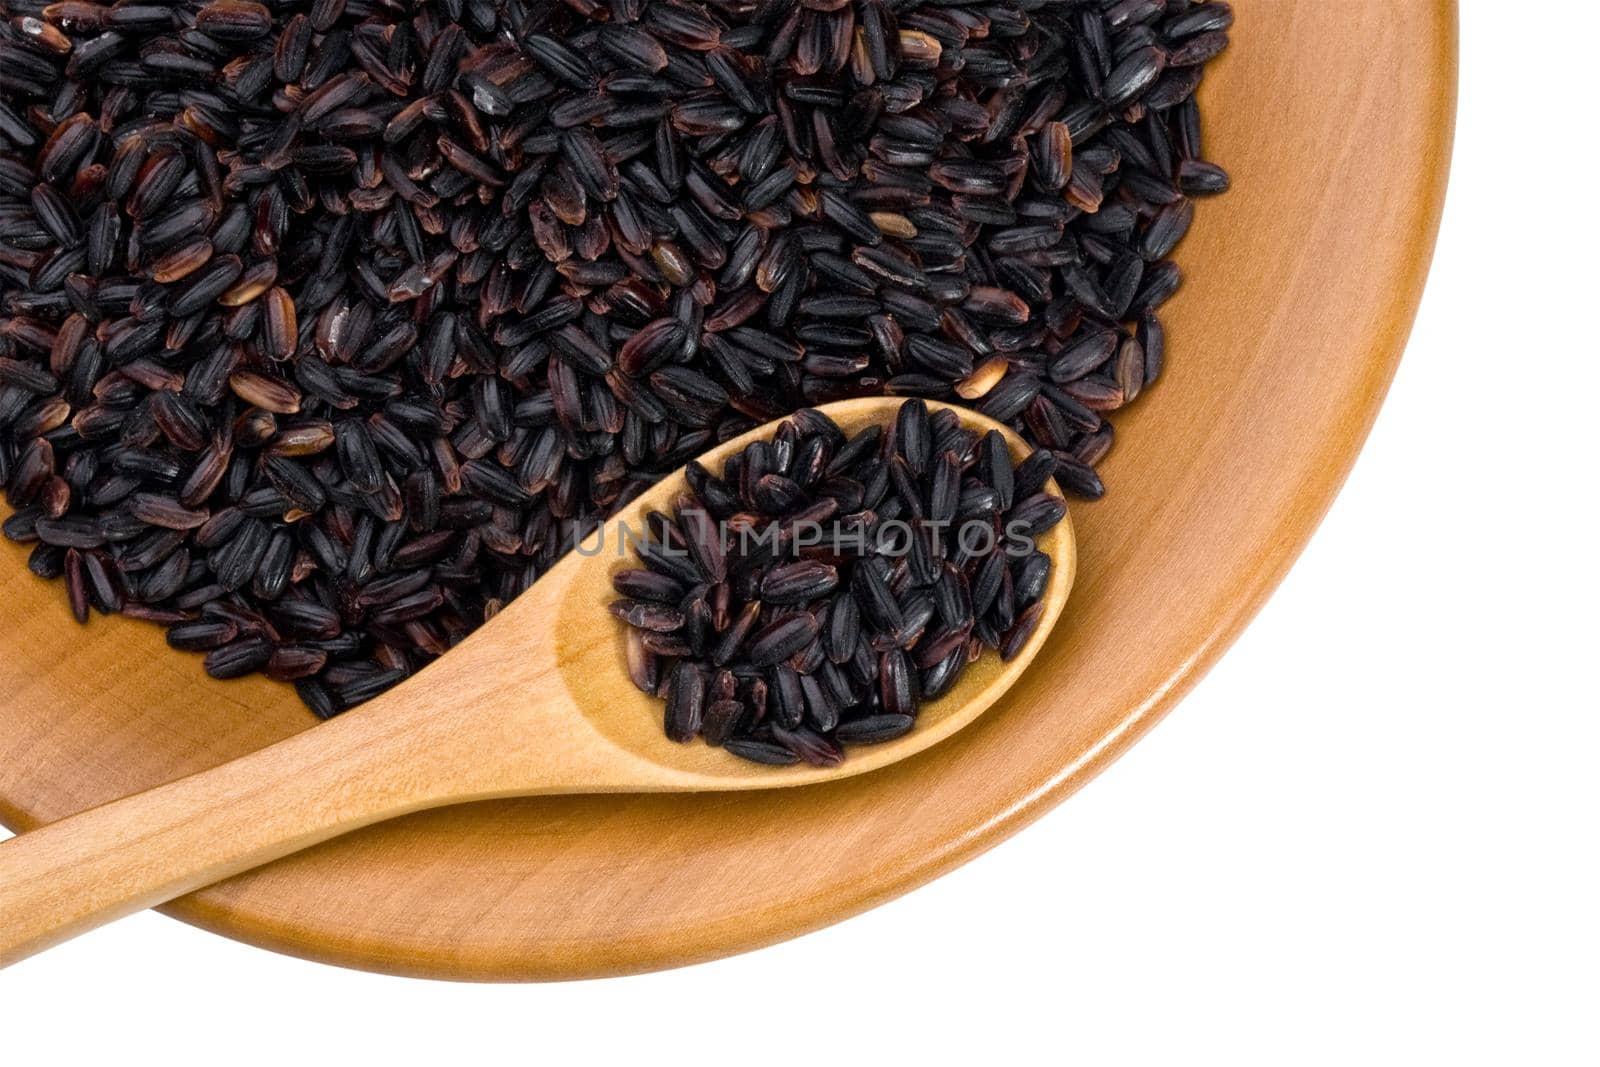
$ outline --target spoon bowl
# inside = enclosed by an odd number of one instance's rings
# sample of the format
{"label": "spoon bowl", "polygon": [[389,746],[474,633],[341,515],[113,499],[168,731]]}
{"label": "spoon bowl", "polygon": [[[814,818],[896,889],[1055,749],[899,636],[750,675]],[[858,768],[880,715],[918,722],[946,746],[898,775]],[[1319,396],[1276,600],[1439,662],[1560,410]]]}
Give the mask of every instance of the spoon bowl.
{"label": "spoon bowl", "polygon": [[[698,776],[697,790],[736,790],[796,786],[860,774],[902,760],[949,737],[993,705],[1014,683],[1037,654],[1064,607],[1076,573],[1075,542],[1069,516],[1037,538],[1037,548],[1053,560],[1039,625],[1017,656],[1008,662],[989,652],[971,664],[947,693],[920,708],[915,729],[901,738],[881,744],[851,746],[843,763],[833,768],[759,766],[702,743],[678,744],[665,738],[660,700],[638,691],[619,667],[625,653],[625,628],[615,624],[605,640],[595,640],[595,627],[605,625],[608,605],[617,598],[610,581],[618,571],[640,565],[611,532],[593,535],[539,582],[539,587],[569,567],[573,582],[552,620],[554,673],[591,726],[610,743],[662,767]],[[820,408],[849,436],[874,424],[890,424],[904,398],[864,398],[837,402]],[[681,471],[655,485],[608,521],[609,529],[643,530],[650,511],[666,511],[687,488]],[[928,401],[929,411],[951,406],[969,429],[1002,431],[1018,461],[1033,450],[1005,426],[971,410]],[[770,437],[778,422],[755,429],[708,452],[698,461],[712,473],[750,444]],[[502,612],[537,612],[547,598],[534,599],[538,586]]]}
{"label": "spoon bowl", "polygon": [[[0,845],[0,966],[86,930],[382,819],[452,803],[520,795],[751,790],[805,785],[860,774],[912,756],[956,732],[995,703],[1041,649],[1065,603],[1077,568],[1071,524],[1064,519],[1035,542],[1053,563],[1039,625],[1011,661],[988,654],[968,667],[949,691],[922,708],[914,731],[884,744],[852,747],[843,763],[833,767],[769,767],[748,763],[710,745],[673,743],[664,734],[660,702],[633,687],[624,665],[624,627],[607,613],[615,573],[633,562],[606,529],[642,530],[651,511],[663,511],[688,488],[681,469],[635,499],[476,633],[418,675],[352,712],[248,756],[51,824]],[[847,434],[893,420],[902,398],[862,398],[821,407]],[[774,422],[721,445],[700,459],[712,472],[748,444],[776,432]],[[969,429],[1001,431],[1019,461],[1030,450],[1014,433],[978,414],[954,408]]]}

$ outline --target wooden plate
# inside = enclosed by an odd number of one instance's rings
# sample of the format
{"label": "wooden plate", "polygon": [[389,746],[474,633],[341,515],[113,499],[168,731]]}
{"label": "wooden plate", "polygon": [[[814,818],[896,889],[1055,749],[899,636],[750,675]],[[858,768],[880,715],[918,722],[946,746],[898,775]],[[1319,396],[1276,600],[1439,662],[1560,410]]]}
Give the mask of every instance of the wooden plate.
{"label": "wooden plate", "polygon": [[[1233,194],[1205,204],[1178,258],[1189,279],[1167,314],[1171,353],[1165,378],[1116,422],[1120,441],[1104,468],[1109,498],[1075,510],[1083,566],[1057,641],[1012,696],[962,735],[901,767],[797,794],[510,801],[453,808],[379,826],[174,902],[170,913],[216,932],[316,960],[404,974],[477,979],[536,979],[603,975],[684,964],[767,944],[844,918],[923,883],[1011,834],[1071,793],[1148,729],[1224,650],[1284,573],[1330,503],[1363,441],[1400,355],[1424,281],[1445,186],[1455,102],[1455,9],[1447,0],[1239,0],[1234,42],[1203,87],[1208,153],[1234,173]],[[210,682],[194,657],[168,652],[157,629],[113,619],[80,630],[67,617],[60,588],[29,577],[20,551],[7,545],[0,563],[0,820],[19,830],[217,763],[312,725],[292,694],[262,681]]]}

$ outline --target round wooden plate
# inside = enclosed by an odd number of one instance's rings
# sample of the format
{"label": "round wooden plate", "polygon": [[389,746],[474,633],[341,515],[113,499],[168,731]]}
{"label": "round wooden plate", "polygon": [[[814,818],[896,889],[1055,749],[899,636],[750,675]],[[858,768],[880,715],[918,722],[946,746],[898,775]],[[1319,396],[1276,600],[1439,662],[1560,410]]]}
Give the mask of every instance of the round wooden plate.
{"label": "round wooden plate", "polygon": [[[1104,468],[1108,499],[1075,509],[1082,564],[1077,587],[1052,645],[1013,694],[961,735],[904,765],[834,785],[758,795],[544,799],[476,804],[412,817],[341,839],[172,903],[172,915],[231,937],[321,961],[410,975],[505,980],[594,976],[673,966],[749,949],[838,921],[925,882],[1013,833],[1071,793],[1148,729],[1224,650],[1284,573],[1330,503],[1364,439],[1397,362],[1424,282],[1444,193],[1455,105],[1455,6],[1446,0],[1239,0],[1234,42],[1202,87],[1208,154],[1233,172],[1232,195],[1204,204],[1178,259],[1189,278],[1167,314],[1170,355],[1166,377],[1116,422],[1120,440]],[[19,831],[239,755],[313,725],[291,692],[262,681],[211,682],[195,657],[167,651],[157,628],[101,618],[84,630],[70,622],[59,587],[34,580],[9,544],[0,559],[0,819]]]}

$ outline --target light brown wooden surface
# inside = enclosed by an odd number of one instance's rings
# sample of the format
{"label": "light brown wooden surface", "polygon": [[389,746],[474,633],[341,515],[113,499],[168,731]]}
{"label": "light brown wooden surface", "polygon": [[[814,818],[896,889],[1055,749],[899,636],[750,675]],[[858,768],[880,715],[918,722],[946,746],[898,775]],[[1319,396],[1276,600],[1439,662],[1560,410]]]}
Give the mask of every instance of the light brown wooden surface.
{"label": "light brown wooden surface", "polygon": [[[632,502],[468,640],[406,683],[332,721],[198,774],[91,809],[0,843],[0,968],[79,933],[381,820],[449,804],[515,796],[762,790],[832,783],[909,758],[965,728],[1013,687],[1046,644],[1071,592],[1076,561],[1070,521],[1062,521],[1033,542],[1053,563],[1035,631],[1012,659],[984,656],[919,713],[917,730],[887,743],[856,747],[834,768],[756,766],[705,744],[675,744],[663,734],[661,704],[632,686],[624,667],[624,626],[607,616],[615,572],[638,563],[623,535],[644,536],[648,514],[668,511],[688,489],[681,469]],[[861,397],[820,408],[851,436],[872,425],[892,427],[903,400]],[[710,471],[779,427],[775,421],[716,447],[702,457]],[[1016,434],[985,416],[951,407],[973,431],[1000,431],[1019,464],[1032,450]],[[27,701],[39,690],[27,679],[17,699]],[[128,693],[131,699],[159,699],[159,694]]]}
{"label": "light brown wooden surface", "polygon": [[[1073,511],[1082,563],[1072,601],[1052,643],[1020,687],[969,729],[934,750],[869,777],[792,793],[523,799],[447,808],[372,827],[175,902],[171,913],[218,932],[310,958],[397,973],[491,980],[592,976],[676,965],[747,949],[842,919],[922,883],[1018,830],[1082,784],[1154,723],[1222,652],[1281,577],[1320,519],[1356,456],[1400,356],[1427,270],[1448,168],[1455,90],[1455,5],[1444,0],[1238,0],[1234,42],[1202,86],[1208,153],[1234,173],[1234,192],[1204,205],[1177,257],[1188,281],[1169,306],[1167,375],[1117,421],[1119,442],[1104,467],[1108,499]],[[193,659],[168,653],[153,629],[98,621],[82,634],[68,620],[57,589],[32,580],[11,549],[0,560],[0,819],[25,828],[247,752],[311,725],[292,697],[266,682],[209,683]]]}

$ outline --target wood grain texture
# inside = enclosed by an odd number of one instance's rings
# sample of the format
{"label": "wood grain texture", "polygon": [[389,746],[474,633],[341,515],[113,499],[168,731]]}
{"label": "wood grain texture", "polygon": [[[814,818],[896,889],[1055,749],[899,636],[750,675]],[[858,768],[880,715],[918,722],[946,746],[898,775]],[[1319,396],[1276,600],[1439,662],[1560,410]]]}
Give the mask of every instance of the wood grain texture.
{"label": "wood grain texture", "polygon": [[[313,959],[403,974],[490,980],[584,977],[672,966],[748,949],[837,921],[916,886],[996,843],[1063,799],[1141,735],[1199,678],[1258,608],[1313,531],[1354,461],[1397,363],[1421,292],[1444,194],[1455,105],[1455,5],[1445,0],[1238,0],[1234,42],[1202,86],[1208,153],[1234,173],[1234,192],[1203,206],[1177,257],[1189,280],[1168,308],[1168,373],[1118,421],[1119,443],[1104,466],[1109,498],[1074,511],[1082,564],[1072,602],[1051,644],[1022,686],[961,736],[906,763],[865,778],[785,794],[526,799],[446,808],[370,828],[174,902],[172,914],[218,932]],[[0,819],[23,829],[253,750],[311,725],[292,697],[266,682],[210,683],[192,658],[168,654],[153,629],[98,621],[84,634],[69,624],[57,589],[32,581],[8,549],[0,574]]]}

